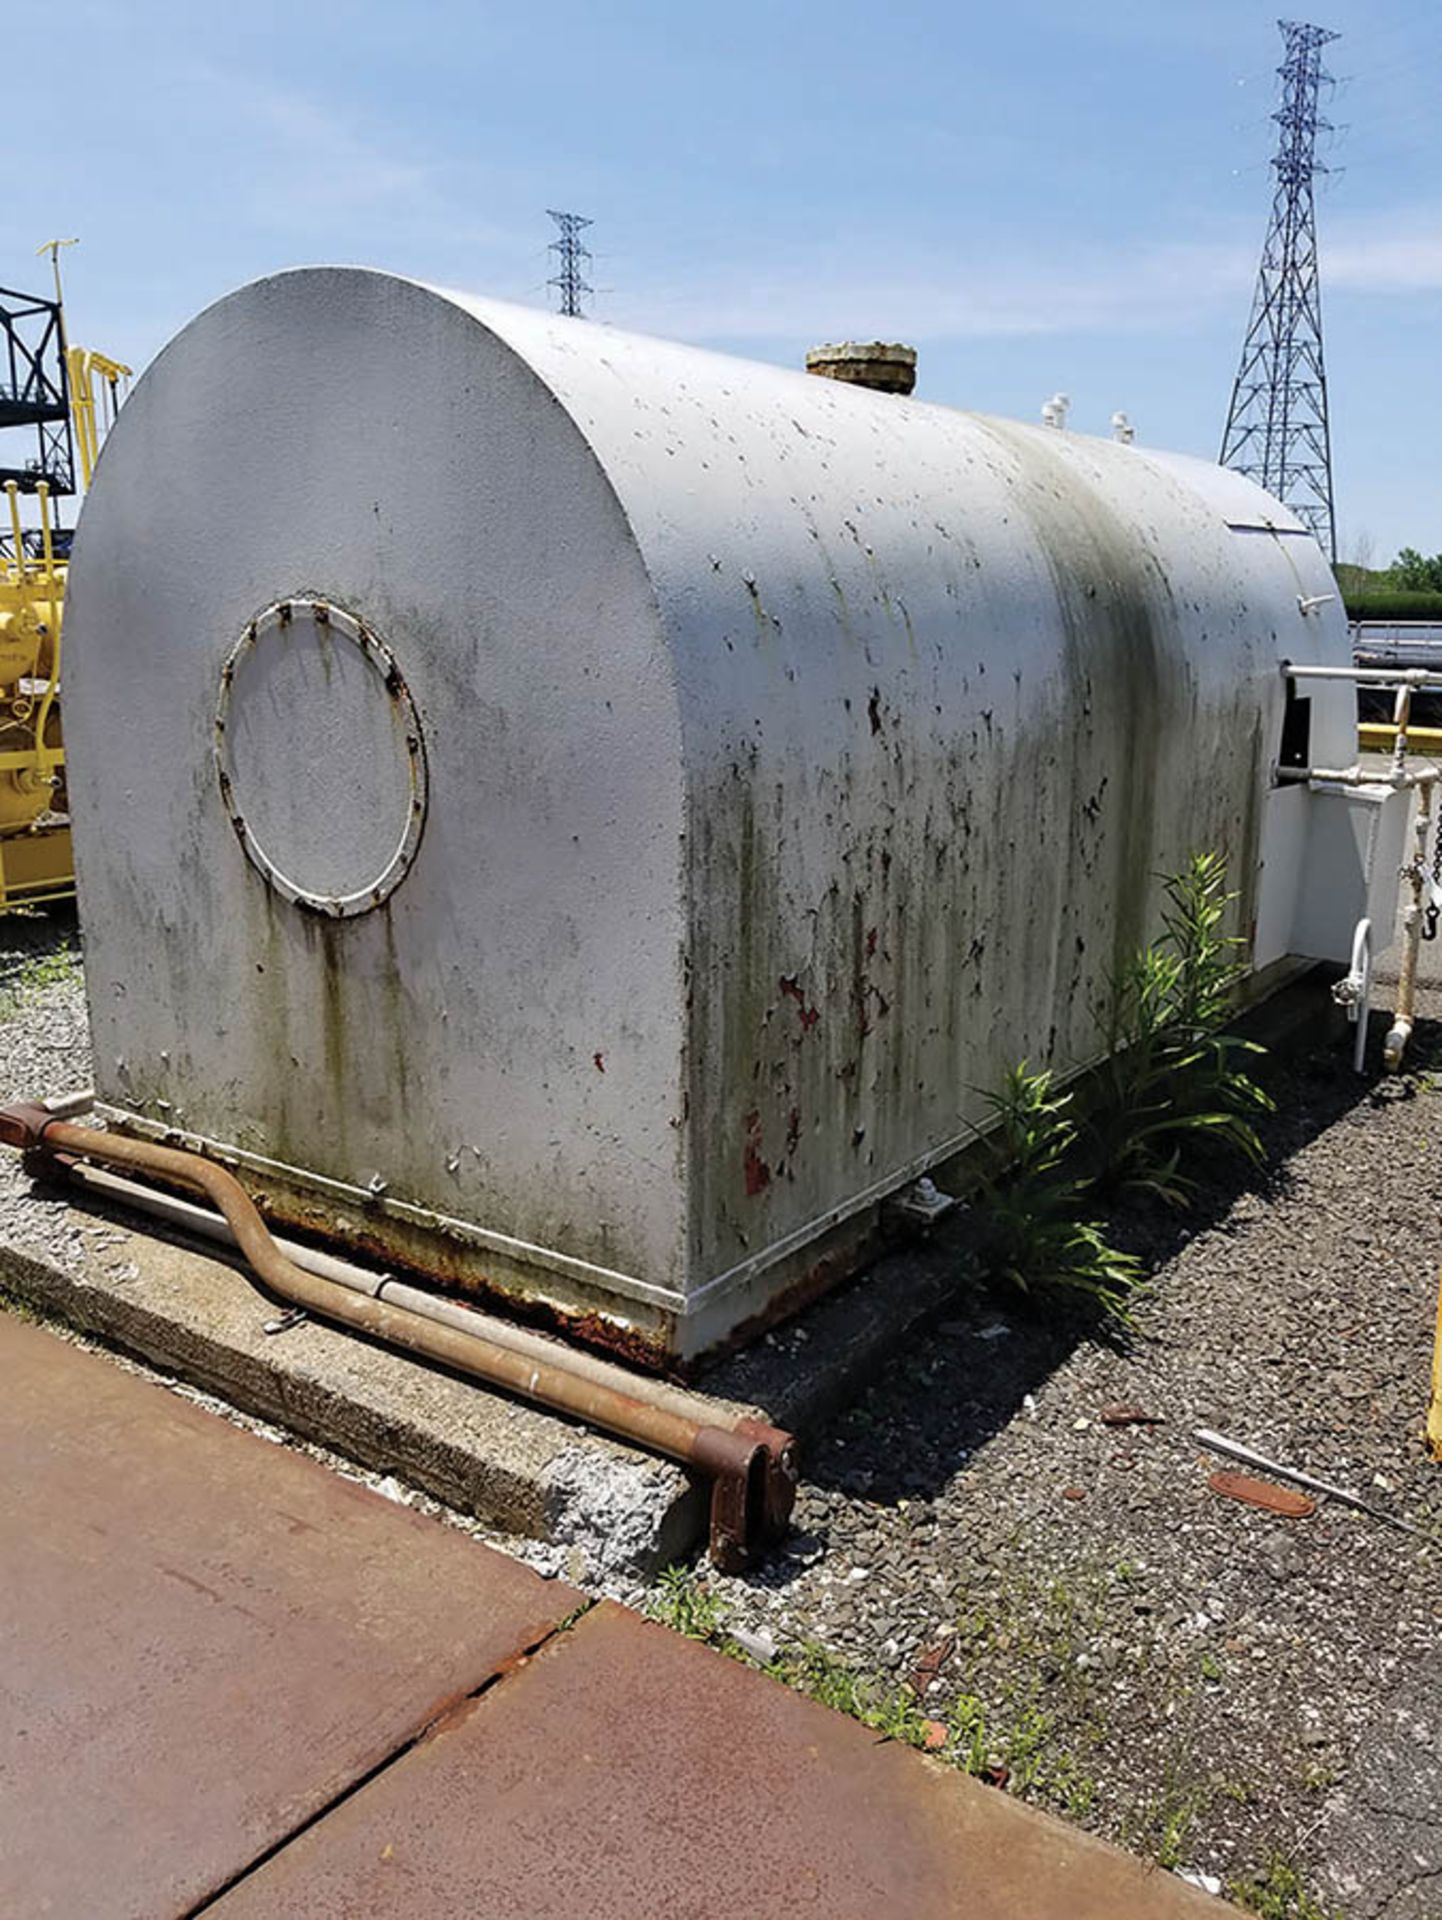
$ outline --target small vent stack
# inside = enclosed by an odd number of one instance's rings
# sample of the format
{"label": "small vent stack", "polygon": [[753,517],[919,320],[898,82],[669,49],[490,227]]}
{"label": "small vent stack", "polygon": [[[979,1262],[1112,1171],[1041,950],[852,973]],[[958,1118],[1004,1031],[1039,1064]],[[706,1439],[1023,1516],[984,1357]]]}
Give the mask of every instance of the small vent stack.
{"label": "small vent stack", "polygon": [[917,353],[915,348],[900,343],[866,342],[848,342],[812,348],[806,355],[806,368],[809,373],[882,392],[904,395],[912,394],[916,381]]}

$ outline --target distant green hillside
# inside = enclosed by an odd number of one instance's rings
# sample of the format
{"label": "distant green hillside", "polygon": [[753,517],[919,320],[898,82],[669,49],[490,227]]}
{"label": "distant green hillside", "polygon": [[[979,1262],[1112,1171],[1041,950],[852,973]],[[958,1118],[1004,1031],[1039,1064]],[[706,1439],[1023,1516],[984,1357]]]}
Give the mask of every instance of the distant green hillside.
{"label": "distant green hillside", "polygon": [[1413,592],[1383,589],[1364,589],[1360,591],[1349,591],[1344,588],[1343,596],[1348,617],[1353,620],[1442,622],[1442,593]]}
{"label": "distant green hillside", "polygon": [[1340,563],[1335,570],[1348,616],[1354,620],[1442,621],[1442,554],[1429,559],[1406,548],[1390,568],[1370,569]]}

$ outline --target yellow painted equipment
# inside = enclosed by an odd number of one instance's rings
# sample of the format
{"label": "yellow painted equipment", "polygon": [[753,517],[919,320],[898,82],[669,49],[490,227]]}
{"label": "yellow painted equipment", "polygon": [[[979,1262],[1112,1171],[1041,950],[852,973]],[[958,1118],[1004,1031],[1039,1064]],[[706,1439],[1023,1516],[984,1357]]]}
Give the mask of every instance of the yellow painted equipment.
{"label": "yellow painted equipment", "polygon": [[89,487],[102,441],[118,410],[122,382],[129,379],[131,369],[93,350],[71,347],[66,352],[72,415],[83,490]]}
{"label": "yellow painted equipment", "polygon": [[59,735],[60,633],[65,571],[54,555],[47,488],[40,486],[41,552],[38,560],[28,557],[21,527],[16,483],[9,481],[6,490],[13,554],[0,571],[0,910],[27,902],[71,897],[74,887],[68,826],[54,816],[63,812],[63,751]]}
{"label": "yellow painted equipment", "polygon": [[[1393,749],[1396,732],[1395,725],[1385,722],[1364,722],[1359,723],[1359,744],[1362,751],[1390,753]],[[1409,728],[1408,737],[1410,745],[1422,754],[1436,756],[1442,753],[1442,729],[1414,726]]]}
{"label": "yellow painted equipment", "polygon": [[[0,914],[17,907],[73,898],[75,888],[70,829],[67,818],[60,699],[63,604],[68,561],[57,552],[49,486],[42,480],[34,488],[40,519],[38,534],[22,526],[17,482],[7,480],[0,529],[9,533],[9,554],[0,558]],[[82,490],[90,485],[101,442],[117,411],[128,368],[92,350],[64,348],[71,418]]]}

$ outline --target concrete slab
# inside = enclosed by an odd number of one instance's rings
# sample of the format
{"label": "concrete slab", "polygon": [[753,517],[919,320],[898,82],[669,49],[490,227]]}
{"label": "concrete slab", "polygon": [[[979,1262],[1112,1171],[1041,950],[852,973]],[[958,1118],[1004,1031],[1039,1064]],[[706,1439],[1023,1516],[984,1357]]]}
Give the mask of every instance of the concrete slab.
{"label": "concrete slab", "polygon": [[551,1634],[579,1603],[579,1596],[280,1447],[269,1446],[192,1405],[10,1316],[0,1316],[0,1442],[1,1684],[7,1697],[0,1761],[0,1912],[153,1919],[190,1910]]}
{"label": "concrete slab", "polygon": [[310,1920],[471,1919],[478,1914],[527,1920],[635,1920],[639,1914],[678,1920],[793,1920],[799,1912],[861,1920],[896,1914],[919,1920],[1218,1920],[1228,1910],[1172,1877],[895,1744],[751,1671],[603,1602],[494,1689],[445,1718],[421,1743],[256,1870],[211,1909],[217,1920],[269,1920],[302,1913]]}
{"label": "concrete slab", "polygon": [[270,1337],[263,1329],[279,1312],[234,1265],[148,1231],[131,1231],[115,1213],[67,1207],[47,1229],[52,1244],[75,1239],[63,1231],[110,1219],[103,1260],[56,1256],[39,1247],[0,1243],[0,1287],[40,1311],[378,1472],[388,1473],[498,1530],[556,1543],[564,1550],[562,1570],[572,1578],[642,1577],[683,1554],[705,1526],[706,1496],[678,1466],[313,1321]]}

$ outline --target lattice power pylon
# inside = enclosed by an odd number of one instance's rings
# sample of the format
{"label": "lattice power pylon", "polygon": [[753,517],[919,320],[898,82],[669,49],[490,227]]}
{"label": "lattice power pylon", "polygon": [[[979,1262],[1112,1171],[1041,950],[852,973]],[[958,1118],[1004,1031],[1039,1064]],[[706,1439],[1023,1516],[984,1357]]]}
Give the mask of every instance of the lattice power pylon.
{"label": "lattice power pylon", "polygon": [[584,301],[594,293],[584,275],[592,256],[580,239],[581,232],[594,223],[590,219],[571,213],[549,210],[549,216],[558,224],[559,236],[548,249],[558,256],[559,272],[547,282],[560,293],[559,311],[567,316],[584,317]]}
{"label": "lattice power pylon", "polygon": [[1220,464],[1254,478],[1311,529],[1333,562],[1336,557],[1336,532],[1314,204],[1314,176],[1327,170],[1314,158],[1317,133],[1331,128],[1319,115],[1319,96],[1330,77],[1322,66],[1321,49],[1339,36],[1316,25],[1279,21],[1285,44],[1280,105],[1273,117],[1280,128],[1274,197],[1255,296],[1222,442]]}
{"label": "lattice power pylon", "polygon": [[4,464],[4,450],[0,448],[0,484],[13,479],[20,493],[34,493],[42,482],[52,497],[75,493],[69,382],[61,303],[0,288],[0,428],[26,428],[35,434],[36,455],[21,465]]}

